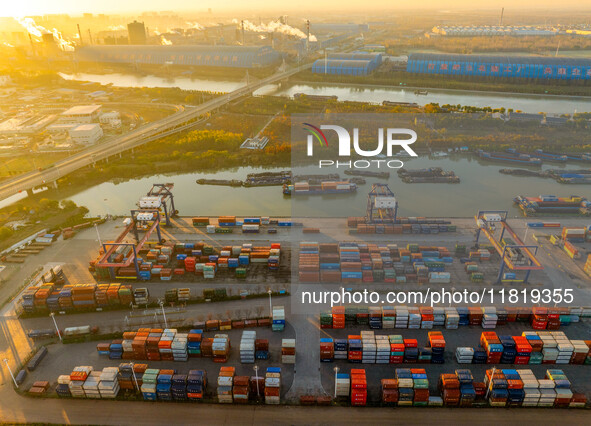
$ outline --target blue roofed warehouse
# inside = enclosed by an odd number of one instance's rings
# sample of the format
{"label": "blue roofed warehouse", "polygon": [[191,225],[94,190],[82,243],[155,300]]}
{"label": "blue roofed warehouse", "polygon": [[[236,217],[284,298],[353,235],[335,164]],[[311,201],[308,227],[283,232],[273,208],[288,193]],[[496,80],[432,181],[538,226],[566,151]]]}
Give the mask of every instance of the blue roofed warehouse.
{"label": "blue roofed warehouse", "polygon": [[407,72],[416,73],[491,77],[575,80],[591,80],[591,59],[555,57],[520,56],[456,55],[452,54],[413,53],[409,57],[407,65]]}
{"label": "blue roofed warehouse", "polygon": [[81,62],[131,63],[148,64],[161,64],[170,63],[174,65],[247,68],[265,67],[279,61],[281,55],[269,46],[240,46],[186,45],[169,46],[149,45],[122,45],[118,46],[86,46],[76,49],[76,59]]}

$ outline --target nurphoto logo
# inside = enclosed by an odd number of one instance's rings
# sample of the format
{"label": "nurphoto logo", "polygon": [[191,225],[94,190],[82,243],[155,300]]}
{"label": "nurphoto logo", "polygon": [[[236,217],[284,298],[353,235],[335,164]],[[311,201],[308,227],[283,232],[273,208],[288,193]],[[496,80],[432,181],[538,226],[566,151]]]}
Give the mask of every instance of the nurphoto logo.
{"label": "nurphoto logo", "polygon": [[[335,132],[338,138],[338,157],[351,157],[351,140],[355,154],[364,157],[376,157],[378,159],[349,161],[339,161],[324,159],[319,160],[319,168],[335,166],[336,168],[343,167],[365,169],[372,166],[398,169],[404,166],[403,162],[396,159],[387,159],[399,153],[394,151],[394,147],[401,148],[404,152],[400,151],[404,155],[414,157],[418,156],[410,145],[417,141],[417,135],[414,130],[402,128],[379,128],[377,134],[377,147],[372,150],[365,150],[360,147],[359,138],[359,128],[352,128],[352,139],[350,132],[342,126],[334,125],[322,125],[318,127],[308,123],[303,123],[308,132],[307,139],[307,157],[314,156],[314,139],[323,147],[329,147],[328,140],[323,130],[331,130]],[[406,138],[397,138],[400,136],[409,136]],[[387,151],[384,155],[384,145]]]}

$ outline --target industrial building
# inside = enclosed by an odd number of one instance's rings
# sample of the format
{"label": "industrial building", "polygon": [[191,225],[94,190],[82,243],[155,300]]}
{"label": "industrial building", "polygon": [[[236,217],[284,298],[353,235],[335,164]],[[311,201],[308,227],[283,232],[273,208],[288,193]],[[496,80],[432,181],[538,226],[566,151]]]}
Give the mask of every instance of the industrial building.
{"label": "industrial building", "polygon": [[130,45],[146,45],[146,31],[144,23],[135,21],[127,25],[128,31],[128,39]]}
{"label": "industrial building", "polygon": [[76,106],[71,108],[67,110],[62,113],[60,121],[63,123],[78,123],[76,124],[91,123],[97,121],[100,115],[101,111],[101,105],[87,105],[83,106]]}
{"label": "industrial building", "polygon": [[90,124],[83,124],[78,126],[74,128],[69,131],[70,136],[73,142],[78,144],[89,145],[96,143],[103,135],[103,131],[100,125],[95,123]]}
{"label": "industrial building", "polygon": [[161,65],[165,64],[192,66],[206,66],[244,68],[252,68],[268,66],[280,60],[280,54],[269,46],[220,46],[206,45],[150,46],[129,46],[84,46],[76,50],[76,59],[81,62],[95,62],[141,64],[154,64]]}
{"label": "industrial building", "polygon": [[490,77],[578,80],[591,80],[591,59],[556,57],[517,56],[457,55],[453,54],[414,53],[410,55],[407,65],[407,72],[416,73]]}
{"label": "industrial building", "polygon": [[381,65],[382,61],[382,54],[376,53],[328,53],[328,59],[333,60],[366,60],[372,62],[374,69]]}
{"label": "industrial building", "polygon": [[326,23],[310,22],[310,31],[314,33],[360,33],[369,31],[369,24],[342,23]]}
{"label": "industrial building", "polygon": [[378,53],[330,53],[326,59],[320,59],[315,61],[312,67],[312,73],[346,75],[367,75],[376,69],[382,63],[382,55]]}
{"label": "industrial building", "polygon": [[432,29],[433,33],[441,36],[464,37],[493,36],[551,36],[556,35],[560,32],[554,28],[550,28],[531,26],[437,26]]}
{"label": "industrial building", "polygon": [[116,111],[110,111],[112,112],[107,112],[100,115],[99,119],[99,123],[114,129],[117,128],[121,127],[122,122],[121,119],[120,113]]}

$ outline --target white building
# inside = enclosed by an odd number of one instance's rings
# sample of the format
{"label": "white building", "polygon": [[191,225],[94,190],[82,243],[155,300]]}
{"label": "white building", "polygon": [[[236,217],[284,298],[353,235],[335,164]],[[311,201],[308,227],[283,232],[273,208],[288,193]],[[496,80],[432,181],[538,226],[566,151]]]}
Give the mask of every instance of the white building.
{"label": "white building", "polygon": [[69,133],[71,138],[73,142],[79,144],[90,145],[96,143],[103,135],[103,131],[100,125],[95,123],[90,124],[83,124],[71,129]]}
{"label": "white building", "polygon": [[92,123],[98,121],[101,111],[101,105],[88,105],[84,106],[76,106],[69,109],[65,111],[61,114],[61,121],[65,123],[76,123],[80,124],[87,123]]}
{"label": "white building", "polygon": [[101,124],[114,129],[119,128],[121,127],[122,121],[121,123],[120,113],[116,111],[110,111],[112,112],[107,112],[100,115],[99,120]]}

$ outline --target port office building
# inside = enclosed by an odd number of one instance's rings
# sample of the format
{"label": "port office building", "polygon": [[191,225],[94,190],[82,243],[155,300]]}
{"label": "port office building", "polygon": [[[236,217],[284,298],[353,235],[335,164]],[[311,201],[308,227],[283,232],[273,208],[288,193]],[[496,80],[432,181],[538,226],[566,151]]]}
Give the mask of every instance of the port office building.
{"label": "port office building", "polygon": [[312,72],[322,74],[353,75],[367,75],[376,69],[382,62],[382,54],[360,53],[330,53],[326,59],[319,59],[314,62],[312,66]]}
{"label": "port office building", "polygon": [[147,45],[126,45],[110,46],[86,46],[76,49],[76,59],[80,62],[88,62],[142,64],[200,66],[250,68],[264,67],[277,62],[280,58],[280,54],[269,46],[240,46],[186,45],[171,46]]}
{"label": "port office building", "polygon": [[409,56],[406,72],[415,73],[471,76],[542,79],[581,80],[591,80],[591,59],[555,57],[519,56],[501,56],[446,54],[414,53]]}

